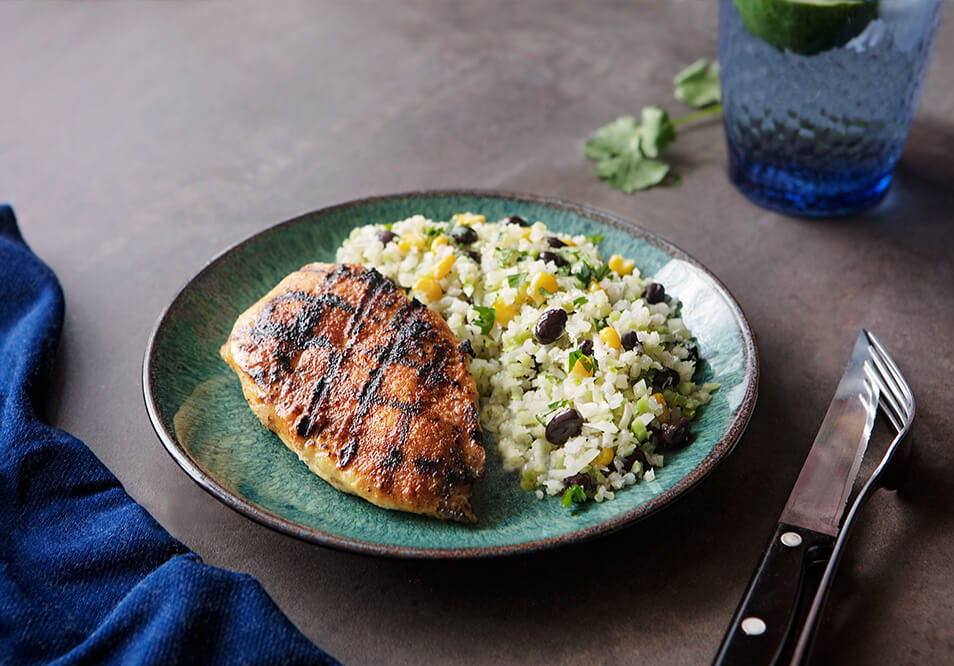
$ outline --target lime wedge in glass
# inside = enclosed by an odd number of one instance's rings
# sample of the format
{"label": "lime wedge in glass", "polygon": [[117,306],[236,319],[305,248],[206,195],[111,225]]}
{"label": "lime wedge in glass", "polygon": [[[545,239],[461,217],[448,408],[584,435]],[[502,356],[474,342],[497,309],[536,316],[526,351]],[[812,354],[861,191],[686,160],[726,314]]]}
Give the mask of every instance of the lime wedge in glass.
{"label": "lime wedge in glass", "polygon": [[878,11],[878,0],[734,0],[744,24],[751,34],[782,50],[788,50],[803,55],[811,55],[844,45],[863,31],[870,21],[876,18]]}

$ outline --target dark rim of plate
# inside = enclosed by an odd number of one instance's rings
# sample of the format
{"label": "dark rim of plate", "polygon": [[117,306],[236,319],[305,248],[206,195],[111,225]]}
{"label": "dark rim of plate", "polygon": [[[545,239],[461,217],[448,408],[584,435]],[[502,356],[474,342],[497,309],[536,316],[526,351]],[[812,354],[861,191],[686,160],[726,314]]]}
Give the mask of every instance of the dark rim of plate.
{"label": "dark rim of plate", "polygon": [[[262,230],[227,248],[210,260],[185,283],[158,318],[148,340],[143,361],[142,387],[145,406],[152,426],[166,450],[180,467],[202,488],[229,507],[265,526],[308,542],[360,554],[410,559],[469,559],[524,554],[571,544],[611,533],[646,517],[674,501],[699,484],[734,447],[744,432],[755,406],[759,380],[759,369],[757,345],[746,315],[722,281],[694,258],[668,241],[617,216],[586,206],[549,197],[493,190],[452,189],[448,190],[423,190],[361,198],[305,213]],[[446,198],[459,196],[493,198],[539,205],[570,212],[620,229],[637,236],[675,258],[683,260],[703,272],[730,307],[744,341],[745,366],[744,371],[745,393],[734,419],[724,434],[705,458],[671,488],[636,508],[604,521],[575,531],[541,539],[500,546],[469,548],[423,548],[375,543],[338,536],[303,526],[264,509],[227,490],[192,458],[159,416],[152,365],[158,341],[165,333],[170,320],[190,285],[231,252],[281,228],[294,225],[316,216],[373,202],[419,198]]]}

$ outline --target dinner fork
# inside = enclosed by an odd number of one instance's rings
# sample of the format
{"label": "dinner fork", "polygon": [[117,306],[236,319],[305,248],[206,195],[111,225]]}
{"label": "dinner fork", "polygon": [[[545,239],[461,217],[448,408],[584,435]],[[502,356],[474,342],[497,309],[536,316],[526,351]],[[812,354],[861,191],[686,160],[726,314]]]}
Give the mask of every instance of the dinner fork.
{"label": "dinner fork", "polygon": [[849,528],[862,505],[876,488],[883,487],[896,490],[902,477],[903,469],[910,452],[910,440],[904,440],[914,418],[915,404],[913,393],[897,366],[878,339],[871,332],[864,330],[870,345],[872,366],[865,367],[869,378],[880,387],[879,406],[897,433],[875,470],[859,492],[842,525],[827,566],[792,654],[791,665],[801,665],[807,660],[835,570],[843,552]]}

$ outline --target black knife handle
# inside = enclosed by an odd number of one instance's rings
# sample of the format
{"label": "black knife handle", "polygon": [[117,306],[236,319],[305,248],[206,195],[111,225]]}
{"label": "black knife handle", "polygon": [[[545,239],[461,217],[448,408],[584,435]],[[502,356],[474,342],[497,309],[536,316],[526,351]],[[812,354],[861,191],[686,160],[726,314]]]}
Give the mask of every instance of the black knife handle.
{"label": "black knife handle", "polygon": [[758,567],[746,590],[713,663],[726,666],[737,665],[753,666],[779,663],[791,648],[790,641],[798,624],[799,615],[805,612],[819,586],[822,572],[831,554],[835,538],[831,536],[800,527],[779,523],[771,541],[764,552]]}

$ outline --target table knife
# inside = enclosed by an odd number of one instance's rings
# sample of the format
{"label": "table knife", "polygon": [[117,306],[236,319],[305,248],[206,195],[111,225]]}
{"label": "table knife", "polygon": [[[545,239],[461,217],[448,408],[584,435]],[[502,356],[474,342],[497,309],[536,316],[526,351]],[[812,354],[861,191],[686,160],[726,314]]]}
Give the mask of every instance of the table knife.
{"label": "table knife", "polygon": [[791,647],[790,642],[798,627],[800,615],[814,596],[838,534],[839,526],[865,451],[877,411],[879,392],[875,383],[868,378],[872,365],[867,338],[863,330],[855,343],[849,362],[769,543],[738,607],[714,661],[721,665],[743,664],[747,666],[782,663]]}

